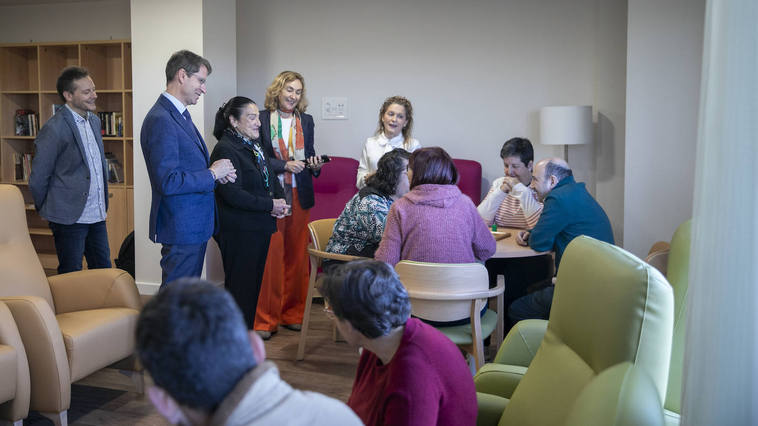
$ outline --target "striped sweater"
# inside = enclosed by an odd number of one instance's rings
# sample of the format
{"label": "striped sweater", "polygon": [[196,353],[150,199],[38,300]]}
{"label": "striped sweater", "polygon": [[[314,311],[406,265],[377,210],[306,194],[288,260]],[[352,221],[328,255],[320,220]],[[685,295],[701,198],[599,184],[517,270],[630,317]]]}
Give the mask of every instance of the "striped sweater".
{"label": "striped sweater", "polygon": [[477,209],[487,226],[491,226],[493,222],[502,227],[525,229],[530,229],[534,227],[539,219],[543,206],[537,199],[534,191],[521,183],[516,184],[508,194],[499,189],[504,179],[502,176],[494,181],[488,193]]}

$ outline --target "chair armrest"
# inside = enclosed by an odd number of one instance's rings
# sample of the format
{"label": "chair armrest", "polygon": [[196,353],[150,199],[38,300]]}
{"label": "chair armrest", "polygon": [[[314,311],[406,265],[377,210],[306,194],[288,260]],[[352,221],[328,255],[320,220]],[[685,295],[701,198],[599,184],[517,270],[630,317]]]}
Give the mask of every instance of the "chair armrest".
{"label": "chair armrest", "polygon": [[478,415],[477,416],[477,426],[493,426],[498,424],[507,405],[508,399],[489,394],[477,392]]}
{"label": "chair armrest", "polygon": [[488,363],[481,367],[474,377],[475,386],[477,392],[495,395],[505,398],[511,398],[512,394],[528,369],[525,367],[513,365]]}
{"label": "chair armrest", "polygon": [[369,258],[358,256],[348,255],[342,254],[332,253],[320,250],[310,247],[308,247],[308,253],[318,258],[327,259],[338,260],[347,262],[355,260],[365,260]]}
{"label": "chair armrest", "polygon": [[29,367],[31,388],[30,409],[43,412],[60,412],[68,409],[70,405],[70,371],[64,342],[54,314],[48,303],[45,299],[34,296],[18,296],[0,299],[7,305],[12,314],[25,348]]}
{"label": "chair armrest", "polygon": [[544,320],[525,320],[519,322],[510,330],[498,352],[493,360],[494,363],[528,367],[541,344],[543,338],[545,334],[548,322]]}
{"label": "chair armrest", "polygon": [[125,271],[113,268],[97,269],[79,271],[48,277],[49,283],[55,306],[56,314],[94,309],[121,307],[131,308],[137,310],[141,310],[141,301],[133,278]]}
{"label": "chair armrest", "polygon": [[500,282],[496,287],[487,290],[455,293],[453,294],[442,294],[434,292],[430,292],[413,290],[407,290],[410,297],[415,299],[432,300],[461,300],[486,299],[503,294],[505,288],[504,283]]}
{"label": "chair armrest", "polygon": [[10,310],[4,303],[0,302],[0,344],[11,348],[15,353],[15,364],[13,367],[12,377],[6,377],[2,380],[12,380],[15,384],[15,396],[12,402],[5,404],[0,404],[0,420],[8,420],[12,422],[22,419],[27,416],[29,410],[30,396],[30,387],[29,366],[24,345]]}

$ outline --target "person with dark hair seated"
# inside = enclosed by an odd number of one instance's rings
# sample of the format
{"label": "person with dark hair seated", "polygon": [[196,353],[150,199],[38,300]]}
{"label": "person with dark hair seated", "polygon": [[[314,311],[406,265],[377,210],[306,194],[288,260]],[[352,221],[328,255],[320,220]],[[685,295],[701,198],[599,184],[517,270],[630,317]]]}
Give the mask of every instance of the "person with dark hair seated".
{"label": "person with dark hair seated", "polygon": [[320,281],[319,290],[325,301],[325,311],[336,323],[337,328],[349,343],[363,348],[348,404],[366,425],[449,425],[462,426],[475,424],[477,415],[476,393],[471,374],[461,353],[454,343],[436,329],[410,316],[411,307],[408,294],[392,268],[387,263],[364,259],[336,266]]}
{"label": "person with dark hair seated", "polygon": [[148,389],[148,395],[158,411],[172,424],[191,425],[336,425],[359,425],[360,421],[350,409],[341,402],[317,393],[295,390],[281,379],[275,364],[265,361],[264,343],[256,333],[248,332],[240,312],[231,296],[224,290],[198,278],[182,278],[165,287],[144,306],[137,323],[136,346],[139,359],[156,384]]}
{"label": "person with dark hair seated", "polygon": [[[386,218],[393,201],[403,196],[409,189],[409,182],[406,172],[410,153],[401,148],[396,148],[382,156],[378,163],[377,171],[369,176],[366,181],[366,185],[349,201],[335,223],[332,234],[326,247],[326,252],[367,257],[373,257],[381,239],[384,230]],[[338,261],[329,261],[331,265]]]}
{"label": "person with dark hair seated", "polygon": [[270,165],[260,140],[259,108],[250,98],[236,95],[219,108],[215,116],[214,135],[218,141],[210,157],[211,161],[222,158],[228,158],[238,173],[236,181],[217,186],[215,192],[219,224],[219,231],[216,237],[221,254],[225,277],[225,288],[231,293],[241,310],[248,328],[253,329],[256,312],[271,236],[277,229],[276,218],[284,217],[289,208],[284,198],[284,192]]}
{"label": "person with dark hair seated", "polygon": [[458,172],[450,156],[441,147],[420,148],[411,154],[408,166],[408,174],[411,190],[393,204],[388,215],[383,236],[374,258],[394,265],[401,260],[409,260],[440,263],[468,263],[486,260],[494,254],[496,249],[495,241],[470,198],[464,195],[457,186]]}

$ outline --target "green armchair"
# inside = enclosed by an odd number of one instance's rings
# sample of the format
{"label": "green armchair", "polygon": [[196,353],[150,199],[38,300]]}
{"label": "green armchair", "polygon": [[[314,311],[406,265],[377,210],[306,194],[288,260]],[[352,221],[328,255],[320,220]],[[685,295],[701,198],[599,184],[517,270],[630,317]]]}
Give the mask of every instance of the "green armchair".
{"label": "green armchair", "polygon": [[[530,320],[521,322],[511,330],[495,358],[495,363],[485,365],[475,376],[479,406],[478,424],[522,425],[575,424],[590,422],[588,413],[613,412],[618,416],[606,424],[636,423],[634,413],[622,410],[628,401],[612,401],[615,408],[608,406],[614,391],[621,397],[645,403],[636,410],[653,424],[663,422],[662,405],[667,386],[673,323],[673,291],[660,272],[621,248],[583,236],[573,240],[566,250],[559,272],[549,321]],[[624,363],[630,363],[634,368],[626,368]]]}

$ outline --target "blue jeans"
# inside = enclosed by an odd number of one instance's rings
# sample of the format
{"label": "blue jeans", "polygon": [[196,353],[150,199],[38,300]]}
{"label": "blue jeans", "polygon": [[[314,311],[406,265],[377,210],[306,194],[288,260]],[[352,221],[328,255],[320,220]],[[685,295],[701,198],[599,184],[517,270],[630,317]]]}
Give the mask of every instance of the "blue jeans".
{"label": "blue jeans", "polygon": [[162,270],[162,280],[160,288],[164,288],[166,284],[170,283],[180,278],[187,277],[200,277],[202,273],[207,242],[200,244],[188,244],[184,245],[176,244],[162,244],[160,265]]}
{"label": "blue jeans", "polygon": [[59,265],[57,269],[59,274],[82,270],[82,256],[86,257],[88,269],[110,268],[111,264],[106,225],[105,221],[88,224],[76,224],[67,225],[50,222],[48,226],[52,229]]}
{"label": "blue jeans", "polygon": [[540,319],[547,320],[549,317],[555,285],[550,285],[545,288],[522,297],[513,302],[508,310],[508,315],[514,325],[519,321],[529,319]]}

